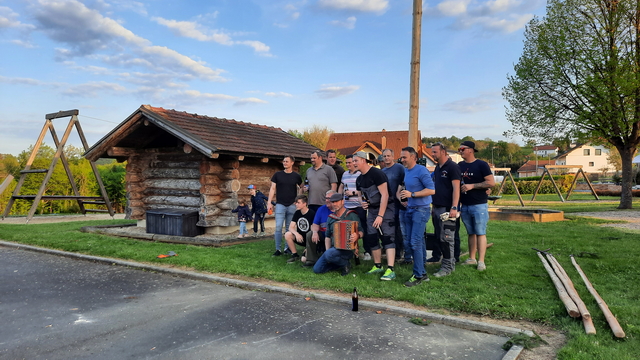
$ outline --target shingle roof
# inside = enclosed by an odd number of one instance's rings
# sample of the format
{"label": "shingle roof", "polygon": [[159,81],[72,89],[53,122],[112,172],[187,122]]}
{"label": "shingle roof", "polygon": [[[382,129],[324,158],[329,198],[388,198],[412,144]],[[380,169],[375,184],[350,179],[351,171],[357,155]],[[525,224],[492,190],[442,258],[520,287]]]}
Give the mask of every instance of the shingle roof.
{"label": "shingle roof", "polygon": [[[389,131],[384,130],[376,132],[332,133],[325,148],[326,149],[336,149],[344,155],[353,153],[353,149],[356,149],[363,145],[365,142],[369,142],[383,149],[383,138],[386,137],[386,145],[384,148],[389,148],[393,150],[395,155],[399,155],[402,148],[408,146],[409,140],[408,142],[409,132],[407,131]],[[418,143],[421,144],[421,135],[419,131],[418,136]]]}
{"label": "shingle roof", "polygon": [[[536,170],[536,160],[528,160],[527,162],[520,167],[517,171],[518,172],[535,172]],[[546,165],[555,165],[555,160],[539,160],[538,159],[537,164],[538,167],[542,167]]]}
{"label": "shingle roof", "polygon": [[212,117],[156,107],[147,105],[142,106],[88,150],[85,156],[95,158],[104,157],[108,148],[125,143],[131,147],[131,139],[124,139],[138,130],[137,136],[141,135],[138,129],[143,129],[140,124],[147,121],[206,155],[211,157],[213,153],[233,154],[263,157],[281,157],[286,154],[292,155],[298,158],[308,159],[313,151],[318,149],[279,128],[227,119]]}
{"label": "shingle roof", "polygon": [[542,145],[540,146],[535,146],[533,149],[533,151],[548,150],[556,150],[558,149],[557,146],[551,145]]}

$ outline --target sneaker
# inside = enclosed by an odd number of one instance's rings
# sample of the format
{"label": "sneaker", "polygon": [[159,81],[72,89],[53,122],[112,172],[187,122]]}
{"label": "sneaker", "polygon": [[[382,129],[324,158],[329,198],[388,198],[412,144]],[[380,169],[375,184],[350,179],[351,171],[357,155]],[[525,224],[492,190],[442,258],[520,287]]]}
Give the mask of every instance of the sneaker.
{"label": "sneaker", "polygon": [[413,264],[413,260],[412,260],[403,259],[398,262],[399,265],[409,265]]}
{"label": "sneaker", "polygon": [[382,273],[384,271],[382,267],[379,268],[374,265],[366,274],[371,274]]}
{"label": "sneaker", "polygon": [[282,254],[283,253],[279,250],[277,250],[271,255],[274,256],[281,256]]}
{"label": "sneaker", "polygon": [[308,261],[304,261],[302,267],[314,267],[315,263],[315,262],[310,261],[306,260]]}
{"label": "sneaker", "polygon": [[428,282],[430,279],[426,276],[419,278],[413,276],[403,285],[406,287],[412,287],[418,285],[423,282]]}
{"label": "sneaker", "polygon": [[292,254],[291,250],[288,248],[286,248],[283,253],[286,254]]}
{"label": "sneaker", "polygon": [[484,262],[478,262],[477,266],[477,270],[479,271],[483,271],[486,270],[486,266]]}
{"label": "sneaker", "polygon": [[450,275],[452,273],[449,271],[447,271],[443,269],[440,269],[439,271],[434,274],[433,275],[433,276],[438,278]]}
{"label": "sneaker", "polygon": [[300,258],[298,254],[296,253],[297,254],[292,254],[292,255],[287,261],[287,263],[293,263],[299,260],[300,260]]}
{"label": "sneaker", "polygon": [[462,263],[462,265],[476,265],[477,263],[477,261],[476,260],[472,258],[468,258],[465,262]]}
{"label": "sneaker", "polygon": [[370,254],[369,253],[365,253],[363,259],[364,261],[368,261],[372,260],[372,258]]}
{"label": "sneaker", "polygon": [[384,274],[380,279],[380,280],[387,281],[393,280],[396,278],[396,274],[391,269],[387,269]]}
{"label": "sneaker", "polygon": [[256,234],[257,237],[263,237],[265,236],[265,232],[263,231],[261,232]]}
{"label": "sneaker", "polygon": [[428,259],[427,258],[426,263],[440,263],[440,257],[436,258],[437,257],[432,257]]}

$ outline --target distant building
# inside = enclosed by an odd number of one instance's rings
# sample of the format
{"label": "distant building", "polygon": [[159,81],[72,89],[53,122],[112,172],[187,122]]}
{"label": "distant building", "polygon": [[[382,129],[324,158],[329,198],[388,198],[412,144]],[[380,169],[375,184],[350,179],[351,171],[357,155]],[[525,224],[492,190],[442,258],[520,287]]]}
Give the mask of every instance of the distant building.
{"label": "distant building", "polygon": [[559,155],[555,159],[556,165],[582,165],[582,168],[585,173],[599,173],[605,168],[609,171],[615,171],[615,167],[609,163],[608,158],[609,150],[605,147],[601,145],[592,145],[589,143],[584,144],[578,144],[571,148],[567,151]]}
{"label": "distant building", "polygon": [[[370,160],[377,159],[384,149],[388,148],[393,150],[396,158],[400,157],[401,149],[408,146],[409,142],[409,131],[388,131],[384,130],[376,132],[332,133],[330,137],[325,149],[335,149],[344,155],[352,154],[358,151],[364,151],[368,153]],[[417,142],[420,148],[416,149],[420,158],[424,158],[426,162],[426,166],[431,168],[435,166],[435,162],[431,156],[429,149],[421,141],[422,137],[419,131]]]}
{"label": "distant building", "polygon": [[544,169],[543,171],[545,165],[556,165],[555,160],[529,160],[517,170],[518,177],[523,177],[542,176]]}
{"label": "distant building", "polygon": [[541,145],[539,146],[535,146],[533,149],[534,154],[538,156],[551,158],[557,156],[558,154],[558,147],[557,147],[553,145]]}

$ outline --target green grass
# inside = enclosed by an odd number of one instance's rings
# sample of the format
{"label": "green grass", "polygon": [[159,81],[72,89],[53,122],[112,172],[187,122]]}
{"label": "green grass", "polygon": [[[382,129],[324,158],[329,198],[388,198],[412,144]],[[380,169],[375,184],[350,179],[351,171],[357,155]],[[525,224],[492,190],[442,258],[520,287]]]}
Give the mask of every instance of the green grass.
{"label": "green grass", "polygon": [[[380,281],[377,276],[368,276],[363,273],[372,265],[368,261],[354,268],[349,276],[342,277],[336,272],[319,275],[313,274],[310,269],[286,263],[287,256],[271,257],[274,241],[268,240],[220,248],[213,248],[143,241],[78,232],[82,226],[114,223],[109,221],[75,222],[71,223],[18,225],[0,224],[0,239],[27,244],[87,254],[158,264],[170,264],[206,272],[222,273],[267,279],[290,284],[305,290],[324,289],[350,294],[356,286],[361,297],[391,299],[428,307],[434,311],[475,314],[501,319],[522,319],[552,325],[568,334],[568,342],[558,354],[558,359],[636,359],[640,351],[640,320],[637,315],[640,311],[640,277],[637,266],[637,255],[640,251],[639,233],[597,226],[606,221],[576,217],[563,222],[529,223],[493,221],[489,224],[488,239],[495,244],[487,253],[487,272],[478,272],[472,267],[458,266],[454,274],[410,289],[401,286],[411,275],[411,267],[401,266],[395,268],[399,279],[388,282]],[[591,336],[585,336],[581,321],[569,317],[540,261],[532,247],[543,249],[550,248],[569,274],[590,311],[598,333]],[[594,253],[599,257],[578,257],[577,261],[618,319],[627,335],[626,339],[619,340],[614,337],[595,301],[586,289],[570,261],[569,254]],[[179,256],[156,260],[157,255],[174,250]],[[466,234],[462,228],[463,250],[466,249]],[[427,269],[430,274],[437,270],[437,265],[430,265]]]}
{"label": "green grass", "polygon": [[[526,208],[561,210],[566,213],[579,212],[611,211],[616,210],[620,202],[620,197],[602,196],[599,197],[600,200],[596,200],[591,194],[579,193],[573,193],[568,201],[562,202],[556,194],[543,194],[537,195],[535,201],[531,201],[532,194],[523,194],[522,198]],[[502,195],[502,198],[496,201],[494,206],[493,201],[488,202],[490,206],[507,207],[522,207],[516,195]],[[634,208],[640,207],[640,198],[634,198],[633,203]],[[566,194],[562,194],[566,201]]]}

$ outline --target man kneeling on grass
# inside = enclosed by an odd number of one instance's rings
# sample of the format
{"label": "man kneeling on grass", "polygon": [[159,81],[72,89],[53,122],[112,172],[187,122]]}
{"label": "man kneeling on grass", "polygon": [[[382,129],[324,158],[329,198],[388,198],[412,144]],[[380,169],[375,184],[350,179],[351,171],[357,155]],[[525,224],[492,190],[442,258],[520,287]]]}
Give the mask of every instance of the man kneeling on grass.
{"label": "man kneeling on grass", "polygon": [[358,232],[351,234],[349,240],[354,242],[363,237],[363,229],[360,223],[358,214],[354,211],[348,210],[344,207],[344,198],[343,194],[337,193],[332,195],[330,199],[334,213],[329,216],[326,229],[325,238],[332,246],[325,251],[315,264],[313,269],[315,273],[324,273],[333,270],[341,270],[341,275],[344,276],[350,272],[350,261],[354,256],[354,251],[350,250],[336,249],[334,241],[333,226],[336,221],[345,220],[356,221],[358,228]]}
{"label": "man kneeling on grass", "polygon": [[311,229],[315,214],[313,210],[309,209],[308,204],[308,199],[306,195],[298,195],[295,199],[294,206],[295,204],[296,209],[291,222],[289,225],[289,229],[285,234],[285,239],[289,249],[291,250],[292,254],[291,258],[286,262],[292,263],[298,260],[299,256],[297,253],[296,245],[306,246],[307,235]]}

